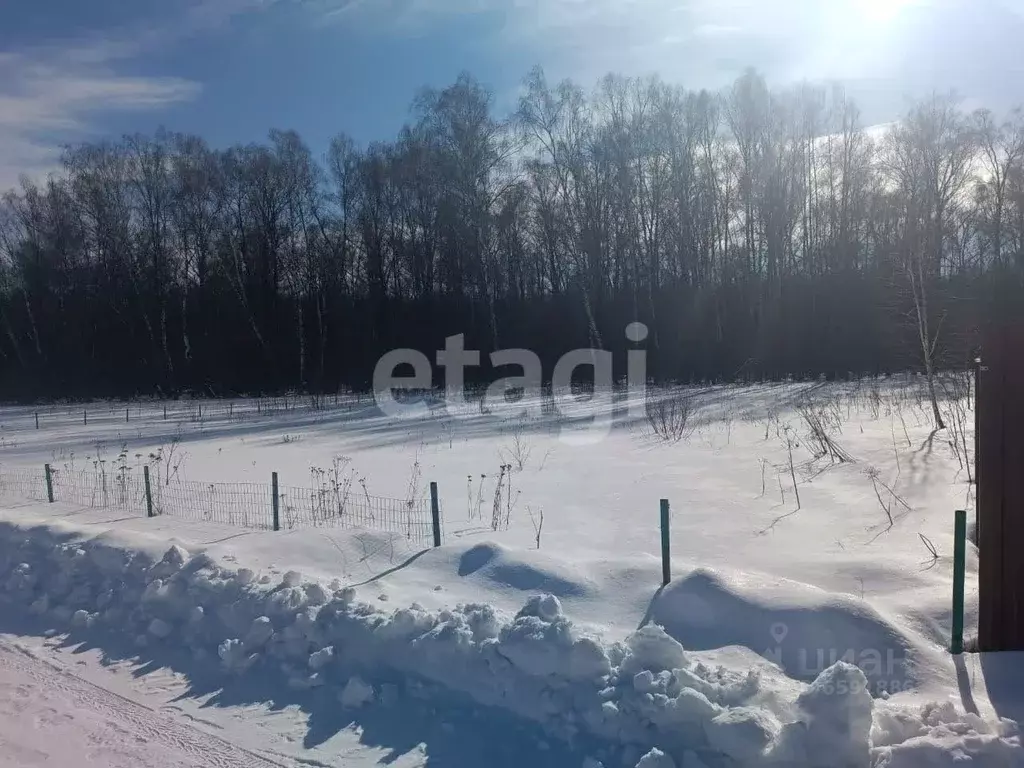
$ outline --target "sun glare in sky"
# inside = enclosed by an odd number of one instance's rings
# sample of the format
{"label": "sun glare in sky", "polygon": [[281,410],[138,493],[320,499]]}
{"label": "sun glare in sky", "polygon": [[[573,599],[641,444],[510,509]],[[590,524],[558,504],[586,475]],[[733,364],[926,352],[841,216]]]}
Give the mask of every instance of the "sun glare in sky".
{"label": "sun glare in sky", "polygon": [[795,72],[801,77],[820,78],[857,78],[877,76],[891,70],[900,51],[905,49],[908,37],[912,35],[916,8],[930,4],[933,0],[827,0],[820,37],[809,44],[806,55]]}
{"label": "sun glare in sky", "polygon": [[855,0],[855,7],[864,20],[872,24],[883,25],[892,22],[913,0]]}

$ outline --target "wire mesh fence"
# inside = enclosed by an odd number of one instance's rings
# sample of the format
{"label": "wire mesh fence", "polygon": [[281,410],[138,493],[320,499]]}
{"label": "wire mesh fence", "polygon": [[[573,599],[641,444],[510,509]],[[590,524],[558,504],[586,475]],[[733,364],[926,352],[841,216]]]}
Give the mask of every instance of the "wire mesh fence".
{"label": "wire mesh fence", "polygon": [[41,471],[4,468],[0,473],[0,498],[12,500],[22,500],[47,501],[45,474]]}
{"label": "wire mesh fence", "polygon": [[87,425],[109,425],[114,423],[167,422],[184,425],[242,421],[289,414],[300,417],[329,412],[349,412],[374,402],[373,393],[345,391],[332,394],[292,395],[208,399],[152,400],[126,402],[110,401],[96,401],[73,404],[56,404],[33,406],[13,406],[8,409],[10,418],[37,429],[66,426],[71,423]]}
{"label": "wire mesh fence", "polygon": [[401,534],[411,540],[430,542],[433,536],[433,525],[429,502],[413,499],[404,500],[371,496],[365,493],[358,494],[343,487],[329,486],[311,489],[294,487],[280,489],[281,526],[286,528],[303,527],[331,527],[381,530]]}
{"label": "wire mesh fence", "polygon": [[273,495],[270,485],[250,483],[208,483],[189,481],[172,481],[164,484],[153,484],[151,492],[154,514],[202,522],[215,522],[250,529],[273,530]]}
{"label": "wire mesh fence", "polygon": [[[115,470],[73,471],[55,468],[50,470],[53,500],[91,508],[120,507],[144,516],[150,513],[198,522],[214,522],[247,529],[262,530],[312,528],[345,528],[375,530],[401,535],[413,543],[429,546],[440,540],[440,513],[434,518],[430,500],[414,498],[403,500],[353,492],[347,485],[306,488],[282,486],[278,488],[276,505],[273,484],[245,483],[210,483],[176,480],[160,482],[151,477],[148,492],[144,474],[124,469]],[[48,501],[46,471],[0,468],[0,498]]]}
{"label": "wire mesh fence", "polygon": [[75,471],[52,469],[51,476],[54,499],[80,506],[100,508],[111,507],[122,507],[129,509],[144,509],[145,501],[144,489],[135,477],[126,472],[112,473],[101,471]]}

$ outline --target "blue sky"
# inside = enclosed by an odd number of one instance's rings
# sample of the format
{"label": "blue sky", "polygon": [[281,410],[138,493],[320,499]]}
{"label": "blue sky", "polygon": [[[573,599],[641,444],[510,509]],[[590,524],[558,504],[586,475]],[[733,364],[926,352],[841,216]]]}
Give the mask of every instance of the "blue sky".
{"label": "blue sky", "polygon": [[295,128],[318,153],[339,130],[362,142],[393,136],[407,117],[409,104],[421,85],[444,86],[465,69],[493,89],[500,111],[514,107],[519,83],[532,65],[542,64],[552,80],[570,76],[589,86],[608,70],[632,75],[654,73],[693,88],[722,88],[748,66],[760,68],[775,86],[801,81],[843,80],[858,99],[870,124],[896,119],[911,98],[935,89],[956,89],[969,107],[984,104],[1001,112],[1024,101],[1024,0],[130,0],[0,0],[0,190],[12,185],[20,173],[41,174],[55,167],[61,143],[165,128],[201,134],[215,146],[262,140],[270,128]]}

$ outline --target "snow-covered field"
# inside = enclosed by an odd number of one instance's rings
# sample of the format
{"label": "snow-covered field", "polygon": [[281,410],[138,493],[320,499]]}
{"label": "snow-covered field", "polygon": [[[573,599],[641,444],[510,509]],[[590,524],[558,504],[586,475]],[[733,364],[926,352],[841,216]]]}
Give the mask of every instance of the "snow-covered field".
{"label": "snow-covered field", "polygon": [[[949,656],[954,509],[974,510],[965,452],[973,453],[973,413],[968,399],[943,401],[950,429],[936,433],[917,381],[660,390],[649,421],[635,402],[494,404],[466,403],[403,419],[384,416],[366,399],[268,414],[207,404],[203,418],[164,418],[161,404],[126,412],[117,404],[58,410],[22,408],[0,409],[0,475],[18,469],[138,471],[147,460],[162,483],[267,482],[275,471],[284,487],[329,483],[352,492],[424,504],[432,480],[440,489],[445,545],[427,550],[401,532],[333,528],[250,531],[218,523],[142,517],[141,510],[27,502],[10,491],[0,503],[0,589],[3,594],[1,664],[18,646],[51,663],[80,666],[101,689],[127,685],[140,705],[279,764],[436,766],[757,766],[933,766],[973,759],[985,765],[1024,765],[1017,734],[1024,666],[1015,656]],[[672,583],[661,589],[659,499],[671,501]],[[976,624],[977,553],[968,545],[967,632]]]}

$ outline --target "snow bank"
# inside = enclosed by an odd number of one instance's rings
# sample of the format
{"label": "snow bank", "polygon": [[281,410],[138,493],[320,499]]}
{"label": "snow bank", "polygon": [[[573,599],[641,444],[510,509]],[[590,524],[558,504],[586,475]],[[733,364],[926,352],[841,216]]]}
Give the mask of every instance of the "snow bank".
{"label": "snow bank", "polygon": [[[0,593],[68,632],[107,628],[136,636],[140,645],[166,643],[191,649],[198,656],[218,658],[226,674],[279,671],[292,687],[334,686],[341,706],[355,710],[375,700],[381,678],[406,680],[410,688],[429,683],[538,722],[554,736],[588,746],[597,764],[648,768],[791,765],[836,768],[945,765],[958,756],[989,759],[1000,765],[1023,765],[1019,740],[1008,722],[994,724],[957,712],[948,704],[910,712],[871,699],[868,680],[858,667],[841,661],[829,666],[808,685],[799,682],[773,688],[767,669],[711,668],[689,657],[681,644],[655,622],[615,644],[605,644],[583,633],[564,613],[559,598],[549,594],[532,597],[514,617],[505,617],[487,604],[464,604],[449,610],[427,610],[415,604],[386,612],[358,600],[353,589],[331,590],[290,570],[278,584],[173,544],[164,554],[108,538],[84,538],[46,525],[29,530],[0,525]],[[679,606],[674,584],[663,597]]]}
{"label": "snow bank", "polygon": [[730,577],[718,571],[697,569],[667,586],[656,598],[650,612],[651,620],[663,626],[674,637],[685,638],[695,651],[732,645],[747,647],[778,664],[791,677],[809,682],[839,660],[852,662],[866,674],[872,694],[895,693],[916,687],[915,671],[923,665],[934,666],[940,663],[929,643],[885,617],[863,600],[784,580],[765,583],[763,575],[757,584],[740,583],[743,573]]}

